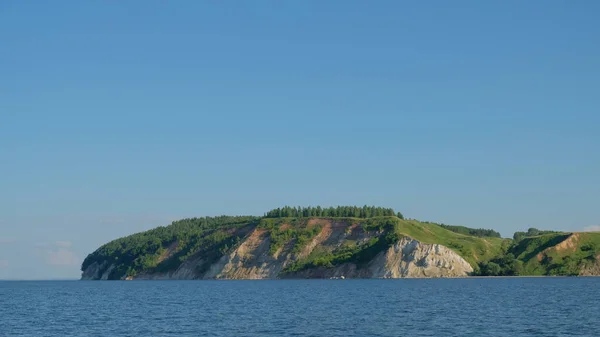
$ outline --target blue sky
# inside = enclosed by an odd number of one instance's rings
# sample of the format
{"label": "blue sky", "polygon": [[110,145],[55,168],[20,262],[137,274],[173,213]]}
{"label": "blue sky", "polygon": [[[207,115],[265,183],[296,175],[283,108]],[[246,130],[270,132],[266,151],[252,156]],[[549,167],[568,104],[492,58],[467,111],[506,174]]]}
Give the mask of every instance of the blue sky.
{"label": "blue sky", "polygon": [[81,260],[105,241],[185,217],[224,214],[258,214],[282,205],[376,204],[396,209],[413,218],[499,230],[505,236],[532,226],[546,229],[577,230],[599,225],[600,147],[600,3],[596,1],[493,1],[231,1],[227,2],[179,1],[175,4],[162,1],[51,1],[1,1],[0,7],[0,278],[78,278]]}

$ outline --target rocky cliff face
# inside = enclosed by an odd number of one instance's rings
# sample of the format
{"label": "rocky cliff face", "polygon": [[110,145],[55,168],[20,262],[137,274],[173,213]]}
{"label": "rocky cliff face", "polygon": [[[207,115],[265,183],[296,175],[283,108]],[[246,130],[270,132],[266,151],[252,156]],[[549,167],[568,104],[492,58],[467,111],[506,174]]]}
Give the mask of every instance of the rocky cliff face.
{"label": "rocky cliff face", "polygon": [[380,253],[363,268],[353,263],[348,263],[332,268],[322,268],[310,269],[297,273],[283,276],[286,277],[317,278],[336,278],[340,277],[351,278],[428,278],[451,277],[465,277],[474,271],[470,264],[457,254],[448,248],[437,244],[424,244],[416,240],[407,237],[398,241],[386,251]]}
{"label": "rocky cliff face", "polygon": [[94,263],[85,270],[82,275],[82,280],[108,280],[111,273],[115,268],[114,264],[110,264],[106,261],[101,264]]}
{"label": "rocky cliff face", "polygon": [[[208,262],[204,256],[195,256],[187,260],[174,270],[161,273],[141,273],[127,279],[152,279],[157,280],[186,279],[268,279],[291,278],[333,278],[337,277],[354,278],[406,278],[429,277],[467,277],[473,270],[472,266],[459,255],[447,247],[436,244],[426,244],[405,236],[376,254],[368,262],[358,263],[348,262],[326,267],[314,267],[292,272],[285,269],[293,264],[315,254],[331,252],[347,244],[360,245],[384,234],[383,232],[367,232],[356,226],[315,218],[309,225],[321,227],[320,232],[298,251],[293,242],[289,242],[272,253],[270,233],[264,229],[256,228],[228,253],[223,255],[215,261]],[[91,280],[106,280],[115,267],[106,262],[92,264],[83,272],[82,279]]]}

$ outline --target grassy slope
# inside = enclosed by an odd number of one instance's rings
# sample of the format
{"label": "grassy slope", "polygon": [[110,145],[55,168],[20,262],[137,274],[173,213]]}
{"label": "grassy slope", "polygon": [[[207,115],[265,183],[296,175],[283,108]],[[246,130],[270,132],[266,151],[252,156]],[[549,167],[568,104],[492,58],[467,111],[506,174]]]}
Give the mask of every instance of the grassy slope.
{"label": "grassy slope", "polygon": [[[271,241],[269,253],[272,255],[280,248],[290,241],[294,241],[293,253],[298,253],[313,238],[321,231],[321,226],[311,226],[310,229],[307,225],[308,219],[290,218],[262,218],[258,224],[258,228],[267,230]],[[281,229],[282,224],[288,224],[290,228]]]}
{"label": "grassy slope", "polygon": [[[504,251],[513,255],[522,263],[521,275],[563,275],[576,274],[583,267],[597,262],[600,251],[600,233],[576,233],[577,238],[568,249],[557,249],[555,246],[568,239],[572,233],[555,233],[526,238],[518,242],[508,239],[488,237],[478,237],[456,233],[432,223],[424,223],[413,220],[402,220],[396,217],[379,217],[370,219],[348,218],[327,218],[348,223],[358,223],[367,231],[390,232],[396,235],[380,241],[375,240],[362,247],[357,247],[355,242],[348,241],[340,252],[319,252],[319,246],[311,258],[326,258],[324,262],[365,261],[386,248],[394,238],[408,236],[427,244],[441,244],[457,252],[477,270],[478,263],[498,257],[505,256]],[[125,273],[133,274],[143,271],[163,271],[172,270],[192,255],[200,254],[217,258],[230,248],[255,226],[268,230],[273,237],[273,251],[290,240],[295,240],[295,251],[298,251],[318,233],[317,228],[306,228],[307,218],[255,218],[249,217],[231,218],[226,217],[210,219],[184,219],[166,227],[160,227],[156,229],[115,240],[101,247],[84,261],[83,268],[95,261],[101,262],[105,260],[118,265],[114,275]],[[171,257],[159,263],[158,258],[172,242],[179,242],[177,249]],[[279,230],[279,224],[289,224],[291,228]],[[242,227],[247,229],[238,232]]]}
{"label": "grassy slope", "polygon": [[[453,232],[435,224],[421,222],[414,220],[402,220],[395,217],[372,218],[376,228],[378,222],[392,219],[394,223],[394,231],[400,236],[407,236],[427,244],[438,244],[448,247],[460,255],[476,269],[480,268],[477,263],[489,260],[507,253],[513,254],[517,259],[523,262],[523,269],[520,275],[561,275],[576,274],[585,266],[596,261],[596,257],[600,256],[600,232],[576,233],[578,238],[574,243],[572,248],[559,250],[554,247],[567,239],[574,233],[555,233],[526,238],[518,242],[509,239],[490,237],[477,237]],[[269,225],[286,223],[291,225],[299,231],[304,230],[307,219],[290,218],[268,219]],[[364,223],[367,219],[351,218],[332,218],[333,220],[351,223]],[[309,258],[321,258],[327,253],[317,252]],[[346,246],[352,246],[352,242],[348,242]],[[386,248],[382,244],[378,249]],[[262,222],[263,227],[266,222]],[[301,261],[305,263],[311,261]]]}
{"label": "grassy slope", "polygon": [[[600,233],[596,232],[587,232],[585,233],[564,233],[550,234],[527,238],[520,241],[509,249],[509,253],[511,253],[519,260],[523,261],[523,274],[528,275],[567,275],[578,274],[579,270],[586,265],[596,261],[596,257],[600,255]],[[573,234],[575,238],[571,237]]]}
{"label": "grassy slope", "polygon": [[[345,262],[356,262],[374,257],[375,254],[386,249],[394,238],[407,236],[427,244],[440,244],[448,247],[460,255],[476,269],[479,261],[487,260],[501,253],[503,245],[507,248],[511,240],[499,238],[477,237],[456,233],[432,223],[424,223],[413,220],[403,220],[396,217],[377,217],[369,219],[349,218],[329,218],[336,221],[345,222],[349,225],[353,223],[359,223],[367,231],[375,231],[379,230],[389,231],[397,235],[386,239],[382,238],[381,242],[374,240],[362,247],[358,247],[349,241],[337,251],[332,252],[322,251],[317,248],[315,252],[288,269],[288,271],[296,271],[318,266],[330,266]],[[285,218],[287,219],[269,219],[269,222],[286,223],[300,230],[305,226],[306,219]],[[272,227],[275,223],[269,223]]]}
{"label": "grassy slope", "polygon": [[[167,226],[163,226],[117,239],[103,245],[94,252],[88,255],[82,264],[82,271],[94,263],[105,266],[100,272],[102,273],[108,268],[111,263],[116,267],[108,278],[117,279],[124,275],[131,276],[144,272],[163,272],[174,270],[185,261],[191,257],[200,254],[207,260],[206,264],[215,261],[226,251],[239,242],[242,238],[258,221],[258,217],[232,217],[223,216],[219,217],[192,218],[176,221]],[[161,261],[160,257],[172,244],[177,246],[170,257]]]}
{"label": "grassy slope", "polygon": [[424,223],[414,220],[400,220],[396,230],[400,234],[408,236],[427,244],[438,244],[443,245],[453,250],[460,255],[476,269],[477,263],[491,258],[501,253],[503,244],[507,247],[511,240],[499,238],[484,237],[486,238],[465,235],[453,232],[434,224]]}

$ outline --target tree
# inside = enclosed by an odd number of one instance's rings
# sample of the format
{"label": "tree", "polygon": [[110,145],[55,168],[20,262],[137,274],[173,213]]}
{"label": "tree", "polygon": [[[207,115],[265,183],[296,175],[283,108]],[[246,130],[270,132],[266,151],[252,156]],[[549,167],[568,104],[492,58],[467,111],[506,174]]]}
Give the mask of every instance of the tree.
{"label": "tree", "polygon": [[295,207],[285,206],[282,208],[277,208],[265,213],[265,217],[269,218],[288,217],[349,217],[364,218],[390,216],[394,216],[396,215],[403,219],[402,213],[398,212],[397,213],[391,208],[385,208],[365,205],[361,208],[356,206],[342,206],[323,208],[319,206],[315,207],[303,207],[299,206]]}
{"label": "tree", "polygon": [[527,233],[523,232],[515,232],[513,236],[513,238],[515,241],[519,241],[526,237]]}
{"label": "tree", "polygon": [[502,273],[502,268],[498,264],[493,262],[489,262],[486,266],[485,273],[486,276],[500,276]]}
{"label": "tree", "polygon": [[546,230],[540,230],[536,228],[529,228],[527,232],[525,232],[519,231],[514,233],[513,238],[515,241],[519,241],[525,238],[542,235],[559,233],[561,232]]}
{"label": "tree", "polygon": [[523,262],[520,260],[515,259],[511,264],[510,267],[510,274],[513,276],[518,276],[522,274],[523,272]]}

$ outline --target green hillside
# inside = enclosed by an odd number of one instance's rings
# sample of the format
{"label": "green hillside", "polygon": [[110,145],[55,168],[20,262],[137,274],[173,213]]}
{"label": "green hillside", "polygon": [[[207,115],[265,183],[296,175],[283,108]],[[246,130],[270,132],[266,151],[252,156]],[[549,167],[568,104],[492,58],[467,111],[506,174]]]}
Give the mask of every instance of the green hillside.
{"label": "green hillside", "polygon": [[[362,266],[405,236],[427,244],[440,244],[453,250],[473,266],[475,275],[493,276],[544,275],[600,275],[600,233],[567,233],[539,230],[531,227],[527,232],[516,232],[513,239],[503,239],[495,230],[441,224],[404,219],[401,213],[392,209],[371,206],[307,207],[285,207],[268,211],[263,217],[249,216],[227,216],[184,219],[168,225],[114,240],[102,246],[86,257],[82,264],[82,271],[92,273],[91,279],[103,273],[109,280],[145,274],[172,272],[191,259],[198,261],[194,268],[198,274],[204,273],[224,255],[232,252],[244,241],[255,235],[268,239],[268,254],[274,258],[283,249],[292,256],[292,263],[288,264],[282,272],[294,272],[317,267],[331,267],[349,262]],[[346,231],[343,242],[335,246],[321,245],[310,249],[309,253],[300,254],[327,225],[335,224],[341,232]]]}
{"label": "green hillside", "polygon": [[[510,240],[493,237],[475,237],[454,232],[436,224],[421,222],[414,220],[405,220],[391,215],[391,217],[377,217],[368,219],[352,218],[335,218],[336,221],[359,225],[367,232],[381,232],[382,234],[361,245],[357,245],[351,241],[332,251],[316,250],[306,258],[300,259],[286,268],[285,272],[296,272],[315,267],[332,267],[349,262],[360,264],[368,262],[378,254],[388,248],[403,237],[408,237],[427,244],[438,244],[448,247],[460,255],[476,269],[479,261],[483,261],[498,255],[502,252],[502,245],[507,246]],[[461,231],[466,227],[456,228]],[[289,224],[291,220],[286,220]]]}
{"label": "green hillside", "polygon": [[550,234],[526,237],[518,241],[513,241],[505,253],[480,264],[481,275],[490,276],[546,275],[579,275],[588,268],[593,268],[598,265],[598,260],[600,256],[600,233],[596,232],[572,233],[554,232]]}
{"label": "green hillside", "polygon": [[479,262],[487,260],[502,253],[502,246],[506,247],[510,244],[511,240],[498,237],[477,237],[454,232],[437,224],[420,222],[415,220],[400,220],[398,224],[396,231],[400,234],[411,237],[424,243],[444,245],[458,253],[468,262],[476,268]]}
{"label": "green hillside", "polygon": [[[282,216],[295,215],[287,222],[300,225],[310,218],[303,215],[316,215],[334,218],[358,214],[365,219],[387,215],[403,216],[392,209],[372,206],[342,206],[325,208],[317,207],[291,207],[287,206],[267,212],[264,217],[246,216],[226,216],[183,219],[168,225],[114,240],[102,246],[86,257],[81,266],[82,272],[94,264],[100,269],[100,273],[107,271],[110,265],[116,265],[110,272],[109,279],[119,279],[122,275],[133,276],[142,273],[168,272],[174,270],[187,260],[195,256],[203,256],[204,263],[199,269],[207,268],[225,254],[229,252],[254,229],[274,221],[281,223]],[[298,227],[278,232],[272,231],[273,249],[294,239],[299,247],[316,234],[315,229],[307,230]]]}
{"label": "green hillside", "polygon": [[[210,217],[183,219],[168,225],[114,240],[102,246],[86,257],[82,264],[82,272],[93,264],[103,265],[102,270],[113,264],[117,266],[111,273],[110,279],[118,279],[122,275],[133,276],[141,272],[161,272],[175,269],[182,263],[194,255],[201,254],[208,256],[207,266],[240,241],[258,222],[259,218],[250,216],[222,216],[218,217]],[[168,253],[168,259],[161,258]],[[173,250],[169,251],[172,246]]]}

